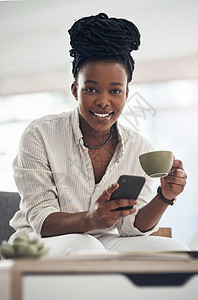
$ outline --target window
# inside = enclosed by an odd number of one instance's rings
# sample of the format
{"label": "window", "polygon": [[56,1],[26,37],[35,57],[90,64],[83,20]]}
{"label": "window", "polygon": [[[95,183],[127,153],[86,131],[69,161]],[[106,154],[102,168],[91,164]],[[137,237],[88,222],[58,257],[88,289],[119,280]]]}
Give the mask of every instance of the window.
{"label": "window", "polygon": [[[133,112],[130,116],[128,107],[126,111],[131,118],[131,122],[126,122],[126,116],[121,120],[133,129],[134,128],[146,137],[152,144],[155,150],[170,150],[174,152],[175,157],[183,161],[184,167],[188,177],[186,187],[182,194],[178,196],[177,203],[166,212],[160,222],[160,227],[172,227],[173,231],[173,237],[189,245],[193,238],[198,232],[197,222],[198,218],[197,185],[197,173],[198,165],[197,161],[198,145],[198,136],[197,132],[198,126],[198,81],[180,80],[182,81],[175,81],[158,83],[131,85],[131,92],[130,105]],[[160,183],[159,179],[155,179],[153,191],[156,195],[156,189]]]}
{"label": "window", "polygon": [[17,153],[20,139],[22,133],[24,129],[28,126],[30,122],[37,118],[50,114],[54,114],[59,113],[63,111],[68,111],[74,106],[75,102],[70,101],[64,94],[58,93],[36,93],[30,94],[18,95],[0,98],[0,166],[0,191],[17,191],[16,185],[15,185],[13,177],[12,163]]}

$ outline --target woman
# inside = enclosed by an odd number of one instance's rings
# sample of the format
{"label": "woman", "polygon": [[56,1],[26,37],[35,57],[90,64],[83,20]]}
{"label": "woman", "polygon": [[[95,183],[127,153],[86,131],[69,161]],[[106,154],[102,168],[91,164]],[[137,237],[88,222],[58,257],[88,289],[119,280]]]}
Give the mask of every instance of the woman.
{"label": "woman", "polygon": [[[72,49],[70,53],[73,58],[73,69],[74,81],[71,88],[74,96],[80,105],[72,112],[49,116],[34,121],[25,131],[22,137],[18,154],[13,164],[15,175],[15,179],[21,198],[20,209],[9,223],[19,232],[24,229],[41,234],[46,245],[51,247],[50,256],[63,256],[70,251],[89,250],[105,251],[140,250],[189,250],[186,246],[176,240],[149,236],[152,232],[157,230],[157,225],[162,215],[169,205],[157,194],[151,201],[151,179],[146,176],[146,182],[137,201],[133,199],[120,199],[109,201],[111,195],[119,186],[117,182],[118,177],[123,174],[145,176],[138,159],[139,155],[152,150],[150,144],[140,135],[120,125],[117,121],[122,112],[129,90],[129,86],[134,68],[134,62],[131,56],[130,52],[138,49],[140,42],[140,35],[136,26],[131,22],[124,19],[108,18],[107,14],[101,13],[95,16],[83,18],[74,23],[69,31]],[[174,160],[172,174],[161,179],[161,191],[164,197],[172,203],[173,199],[182,192],[186,183],[186,175],[181,161]],[[132,209],[116,210],[118,207],[134,206]]]}

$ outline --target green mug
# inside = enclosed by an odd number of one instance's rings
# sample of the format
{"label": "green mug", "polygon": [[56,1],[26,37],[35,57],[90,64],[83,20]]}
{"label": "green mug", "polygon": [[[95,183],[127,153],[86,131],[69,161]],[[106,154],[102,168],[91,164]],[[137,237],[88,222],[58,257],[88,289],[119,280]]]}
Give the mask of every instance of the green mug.
{"label": "green mug", "polygon": [[172,167],[173,163],[173,153],[170,151],[151,151],[153,152],[148,152],[141,155],[139,157],[140,164],[145,173],[149,176],[155,178],[160,177],[164,177],[168,175]]}

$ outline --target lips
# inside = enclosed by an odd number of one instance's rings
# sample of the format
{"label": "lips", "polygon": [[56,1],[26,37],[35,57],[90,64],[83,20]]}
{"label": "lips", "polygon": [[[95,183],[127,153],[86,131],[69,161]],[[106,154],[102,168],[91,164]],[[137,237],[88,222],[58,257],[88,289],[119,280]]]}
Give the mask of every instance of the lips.
{"label": "lips", "polygon": [[113,111],[108,112],[104,113],[100,112],[94,112],[90,111],[90,113],[94,115],[95,117],[102,118],[107,118],[114,113],[113,112]]}

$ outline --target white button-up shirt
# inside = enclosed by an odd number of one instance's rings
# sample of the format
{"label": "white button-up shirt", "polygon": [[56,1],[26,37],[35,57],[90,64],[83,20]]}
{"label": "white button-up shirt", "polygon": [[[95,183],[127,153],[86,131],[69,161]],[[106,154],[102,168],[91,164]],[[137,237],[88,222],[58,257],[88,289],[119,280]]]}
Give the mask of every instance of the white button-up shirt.
{"label": "white button-up shirt", "polygon": [[[127,236],[140,235],[144,234],[134,227],[135,217],[139,209],[145,205],[151,200],[152,194],[151,184],[152,179],[147,176],[142,169],[139,162],[139,155],[152,150],[150,143],[139,134],[117,123],[118,135],[118,145],[104,175],[99,183],[95,184],[94,174],[91,160],[88,153],[88,149],[84,146],[82,133],[79,126],[79,109],[77,108],[71,112],[64,113],[57,115],[50,115],[34,121],[27,127],[22,136],[19,147],[19,151],[13,163],[15,181],[21,198],[20,209],[11,220],[9,224],[17,230],[25,228],[40,234],[43,222],[51,213],[58,212],[65,212],[72,213],[84,211],[88,211],[106,188],[113,183],[117,182],[120,175],[137,175],[146,177],[146,182],[138,198],[137,211],[135,214],[120,219],[116,226],[121,236]],[[112,228],[92,232],[92,234],[102,232],[111,232]],[[150,234],[150,231],[145,234]]]}

